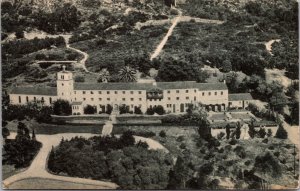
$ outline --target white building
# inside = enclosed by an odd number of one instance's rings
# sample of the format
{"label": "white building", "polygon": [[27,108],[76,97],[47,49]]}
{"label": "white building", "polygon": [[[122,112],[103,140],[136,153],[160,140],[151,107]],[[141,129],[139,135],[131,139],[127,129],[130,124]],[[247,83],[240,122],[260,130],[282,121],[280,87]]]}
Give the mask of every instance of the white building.
{"label": "white building", "polygon": [[249,103],[253,103],[254,101],[254,100],[251,95],[250,93],[238,93],[236,94],[229,94],[229,108],[247,108],[249,104]]}
{"label": "white building", "polygon": [[[123,104],[129,106],[130,110],[133,111],[137,108],[140,108],[142,112],[146,112],[147,108],[153,107],[158,105],[163,106],[167,113],[184,113],[188,107],[188,104],[204,104],[208,110],[217,111],[223,111],[227,109],[229,100],[228,90],[225,83],[198,83],[194,81],[163,82],[145,83],[97,83],[93,84],[87,83],[74,83],[72,72],[63,70],[63,71],[57,73],[57,87],[53,88],[47,87],[43,88],[37,87],[15,87],[10,94],[10,104],[25,104],[32,101],[40,101],[46,105],[51,105],[55,100],[60,99],[68,100],[72,106],[72,112],[74,115],[83,114],[84,107],[88,105],[94,106],[97,110],[97,113],[101,113],[105,112],[110,108],[116,108]],[[236,103],[231,100],[231,104]]]}

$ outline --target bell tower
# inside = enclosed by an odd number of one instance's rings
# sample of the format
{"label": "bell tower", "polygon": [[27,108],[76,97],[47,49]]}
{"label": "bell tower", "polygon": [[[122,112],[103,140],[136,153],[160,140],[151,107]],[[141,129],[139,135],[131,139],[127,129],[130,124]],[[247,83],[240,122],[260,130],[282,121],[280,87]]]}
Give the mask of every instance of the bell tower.
{"label": "bell tower", "polygon": [[68,71],[66,71],[65,66],[63,66],[63,70],[57,73],[57,95],[59,99],[62,99],[67,100],[70,102],[72,102],[73,88],[73,76],[72,72]]}

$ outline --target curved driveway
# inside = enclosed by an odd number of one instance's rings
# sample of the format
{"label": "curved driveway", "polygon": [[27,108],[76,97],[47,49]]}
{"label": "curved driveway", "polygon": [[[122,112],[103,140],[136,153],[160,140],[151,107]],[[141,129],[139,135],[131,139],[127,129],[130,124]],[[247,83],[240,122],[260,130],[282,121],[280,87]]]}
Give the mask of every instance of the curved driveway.
{"label": "curved driveway", "polygon": [[[18,174],[12,176],[8,178],[3,181],[3,187],[6,188],[11,184],[17,181],[30,178],[44,178],[69,182],[85,184],[96,185],[104,189],[115,189],[119,186],[116,183],[109,182],[87,179],[73,177],[59,176],[51,174],[47,171],[47,157],[50,152],[52,147],[58,146],[62,138],[66,139],[70,139],[75,136],[88,138],[94,136],[99,136],[99,134],[77,133],[65,133],[61,134],[47,135],[37,134],[36,136],[37,140],[41,142],[42,146],[39,152],[32,162],[28,169]],[[149,149],[161,149],[168,152],[161,144],[151,139],[135,136],[136,141],[141,140],[147,142],[149,146]],[[16,133],[11,133],[10,138],[15,138]]]}

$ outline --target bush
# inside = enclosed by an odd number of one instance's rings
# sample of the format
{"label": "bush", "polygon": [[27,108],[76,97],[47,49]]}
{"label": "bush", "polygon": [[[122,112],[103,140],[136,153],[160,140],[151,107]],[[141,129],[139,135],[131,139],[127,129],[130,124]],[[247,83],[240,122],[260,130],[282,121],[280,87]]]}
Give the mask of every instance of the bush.
{"label": "bush", "polygon": [[41,53],[37,53],[39,54],[36,54],[35,59],[38,60],[46,60],[46,58],[47,58],[45,54]]}
{"label": "bush", "polygon": [[166,133],[163,129],[161,132],[160,130],[159,136],[163,138],[167,137],[166,136]]}
{"label": "bush", "polygon": [[155,133],[151,131],[139,131],[135,132],[135,130],[133,133],[134,135],[148,138],[156,136],[156,133]]}
{"label": "bush", "polygon": [[254,169],[266,175],[268,175],[271,177],[280,177],[281,175],[281,167],[278,162],[273,156],[270,152],[268,152],[261,156],[257,156],[255,159]]}
{"label": "bush", "polygon": [[142,109],[141,111],[141,107],[135,107],[134,112],[136,114],[143,114]]}
{"label": "bush", "polygon": [[231,139],[229,142],[230,145],[235,145],[237,142],[237,140],[235,139]]}
{"label": "bush", "polygon": [[267,137],[272,137],[273,132],[271,131],[273,130],[269,129],[267,131]]}
{"label": "bush", "polygon": [[164,106],[159,105],[158,106],[154,106],[153,108],[153,112],[159,114],[157,115],[162,115],[166,113],[163,107]]}
{"label": "bush", "polygon": [[221,140],[225,135],[225,133],[223,132],[221,132],[217,134],[217,139]]}
{"label": "bush", "polygon": [[260,128],[260,131],[259,129],[258,134],[259,138],[264,138],[266,136],[266,132],[264,128]]}
{"label": "bush", "polygon": [[84,109],[84,114],[93,114],[97,113],[97,109],[96,106],[87,105]]}
{"label": "bush", "polygon": [[181,144],[180,144],[179,148],[182,149],[186,149],[186,145],[183,143]]}
{"label": "bush", "polygon": [[70,103],[66,100],[59,99],[53,103],[53,113],[56,115],[71,115],[72,113],[72,109]]}

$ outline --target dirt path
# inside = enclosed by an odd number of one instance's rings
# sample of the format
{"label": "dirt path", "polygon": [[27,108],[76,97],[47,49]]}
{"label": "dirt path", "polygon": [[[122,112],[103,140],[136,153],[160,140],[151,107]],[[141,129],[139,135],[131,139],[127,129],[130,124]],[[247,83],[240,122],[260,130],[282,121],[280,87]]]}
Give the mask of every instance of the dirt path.
{"label": "dirt path", "polygon": [[[216,20],[204,19],[200,18],[196,18],[188,16],[182,16],[182,12],[181,11],[177,9],[179,11],[179,15],[172,20],[171,22],[172,24],[167,33],[162,40],[150,57],[150,60],[152,60],[158,56],[167,42],[169,37],[172,35],[174,29],[180,21],[181,22],[189,22],[193,20],[197,23],[217,24],[223,24],[224,22],[225,21]],[[136,29],[139,30],[143,27],[145,26],[162,25],[170,23],[170,21],[169,19],[165,19],[163,20],[150,20],[143,23],[138,22],[135,26]]]}
{"label": "dirt path", "polygon": [[272,55],[273,55],[272,52],[272,44],[275,42],[279,42],[282,40],[278,39],[274,39],[272,40],[271,40],[265,43],[266,48],[268,52]]}
{"label": "dirt path", "polygon": [[[103,189],[115,189],[119,186],[116,184],[111,182],[94,180],[81,178],[61,176],[50,174],[47,170],[47,158],[52,148],[58,146],[62,138],[66,139],[70,139],[76,136],[88,138],[98,134],[78,133],[64,133],[62,134],[47,135],[39,134],[36,135],[37,140],[42,143],[42,147],[37,155],[32,162],[28,169],[18,174],[12,176],[6,179],[2,182],[4,188],[6,188],[13,183],[20,180],[31,178],[44,178],[49,179],[69,182],[83,184],[97,185]],[[150,149],[156,150],[161,149],[168,153],[168,150],[159,143],[151,139],[142,137],[135,136],[135,140],[138,141],[140,140],[148,143]],[[17,133],[12,132],[9,138],[14,139]]]}

